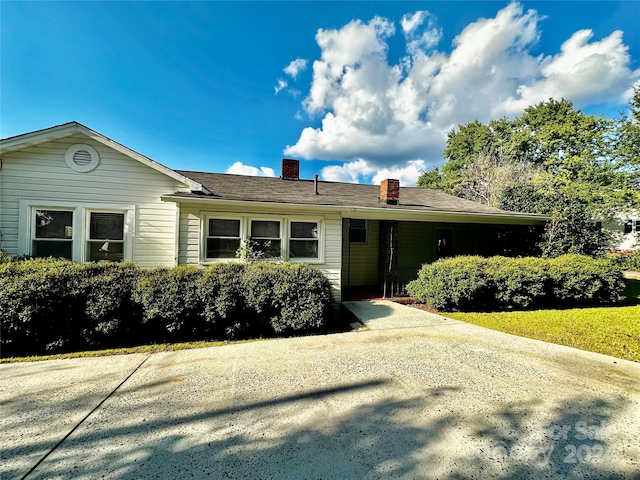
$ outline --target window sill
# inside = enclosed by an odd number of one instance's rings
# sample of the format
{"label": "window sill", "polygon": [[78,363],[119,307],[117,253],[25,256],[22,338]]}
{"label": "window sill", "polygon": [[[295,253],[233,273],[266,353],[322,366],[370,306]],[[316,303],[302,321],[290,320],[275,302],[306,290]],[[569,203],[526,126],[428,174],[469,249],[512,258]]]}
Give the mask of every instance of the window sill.
{"label": "window sill", "polygon": [[[270,259],[263,259],[255,261],[254,263],[280,263],[284,264],[289,263],[301,263],[315,265],[321,265],[325,263],[322,259],[318,259],[293,258],[288,260]],[[229,259],[231,258],[225,258],[221,259],[206,259],[199,262],[199,265],[204,266],[215,265],[213,264],[222,263],[234,262],[247,263],[242,260],[237,258]]]}

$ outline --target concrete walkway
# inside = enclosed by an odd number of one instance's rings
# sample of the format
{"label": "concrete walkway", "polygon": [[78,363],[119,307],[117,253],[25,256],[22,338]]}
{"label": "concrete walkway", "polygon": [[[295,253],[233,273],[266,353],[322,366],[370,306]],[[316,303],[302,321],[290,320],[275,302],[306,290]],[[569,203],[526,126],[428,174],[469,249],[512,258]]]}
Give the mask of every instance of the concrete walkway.
{"label": "concrete walkway", "polygon": [[123,479],[180,478],[410,479],[515,478],[640,478],[640,364],[503,334],[385,302],[354,306],[370,329],[343,334],[262,341],[237,345],[166,353],[0,365],[0,475],[1,479],[38,478]]}
{"label": "concrete walkway", "polygon": [[343,302],[343,304],[362,324],[370,329],[375,330],[406,328],[416,328],[457,324],[464,323],[432,313],[385,300],[372,300],[370,301],[359,301]]}

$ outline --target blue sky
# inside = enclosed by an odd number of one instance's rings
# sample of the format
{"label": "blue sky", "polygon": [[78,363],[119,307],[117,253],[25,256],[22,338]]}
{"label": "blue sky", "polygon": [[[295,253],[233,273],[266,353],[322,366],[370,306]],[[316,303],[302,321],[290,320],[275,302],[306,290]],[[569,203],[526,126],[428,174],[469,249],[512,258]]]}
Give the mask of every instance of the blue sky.
{"label": "blue sky", "polygon": [[329,180],[377,182],[382,178],[397,177],[411,185],[421,170],[444,163],[441,157],[447,131],[462,122],[519,115],[525,107],[552,96],[569,98],[587,112],[614,116],[624,107],[632,86],[640,81],[640,2],[353,2],[0,2],[0,134],[3,138],[75,120],[172,168],[222,172],[279,174],[281,157],[301,158],[301,176],[312,179],[314,172]]}

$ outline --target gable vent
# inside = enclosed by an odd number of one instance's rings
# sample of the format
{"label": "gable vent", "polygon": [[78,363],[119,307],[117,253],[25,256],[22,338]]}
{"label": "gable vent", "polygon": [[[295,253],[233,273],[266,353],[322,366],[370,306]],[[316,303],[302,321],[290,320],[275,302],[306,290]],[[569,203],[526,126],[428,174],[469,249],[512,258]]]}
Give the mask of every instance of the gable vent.
{"label": "gable vent", "polygon": [[76,165],[81,166],[85,166],[91,163],[92,159],[92,158],[91,154],[87,151],[83,150],[79,150],[73,154],[73,161]]}
{"label": "gable vent", "polygon": [[99,160],[99,155],[95,148],[86,144],[75,144],[69,148],[65,154],[65,163],[73,170],[80,173],[90,172],[98,166]]}

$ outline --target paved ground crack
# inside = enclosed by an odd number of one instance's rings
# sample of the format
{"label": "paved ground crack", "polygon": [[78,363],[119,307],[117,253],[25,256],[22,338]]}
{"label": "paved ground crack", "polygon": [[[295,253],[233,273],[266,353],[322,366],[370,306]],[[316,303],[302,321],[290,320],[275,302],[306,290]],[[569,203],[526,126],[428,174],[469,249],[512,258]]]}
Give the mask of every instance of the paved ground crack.
{"label": "paved ground crack", "polygon": [[20,479],[25,480],[30,475],[68,438],[96,411],[112,396],[116,393],[116,391],[130,379],[142,366],[149,358],[148,356],[119,384],[101,401],[86,415],[58,442]]}

